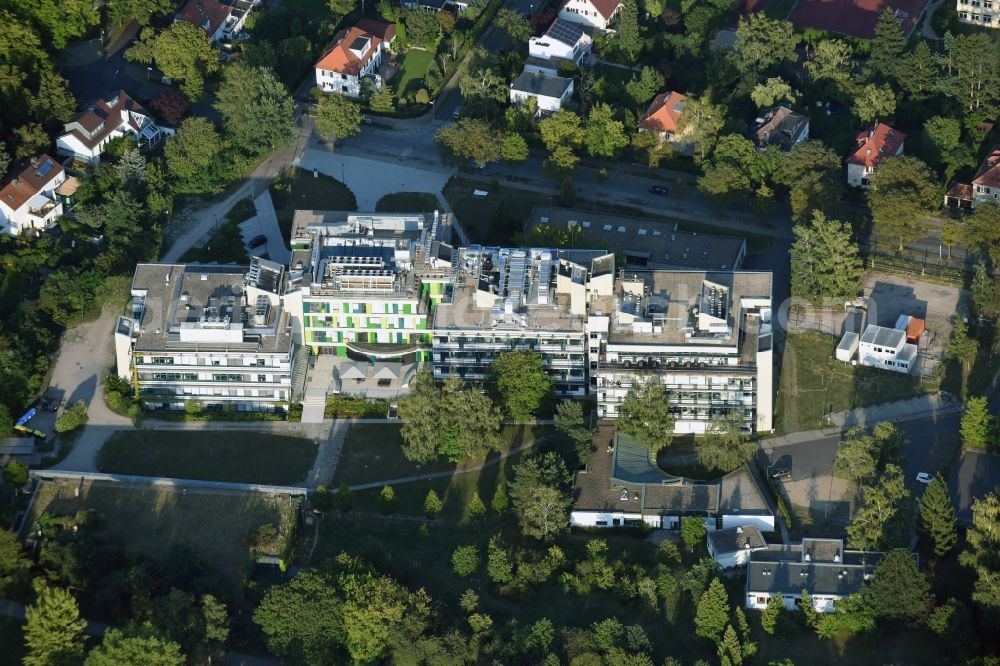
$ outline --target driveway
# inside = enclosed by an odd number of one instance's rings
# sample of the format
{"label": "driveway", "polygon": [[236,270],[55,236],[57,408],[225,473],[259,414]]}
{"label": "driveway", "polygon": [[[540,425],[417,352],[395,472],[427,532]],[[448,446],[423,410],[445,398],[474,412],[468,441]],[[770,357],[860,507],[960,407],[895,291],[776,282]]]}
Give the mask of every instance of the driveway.
{"label": "driveway", "polygon": [[417,168],[358,156],[311,148],[304,152],[299,162],[300,169],[313,169],[342,181],[355,194],[359,211],[374,211],[377,202],[384,195],[397,192],[440,192],[450,177],[450,170]]}
{"label": "driveway", "polygon": [[245,244],[258,235],[264,235],[267,239],[267,244],[254,248],[247,248],[250,256],[260,256],[266,252],[271,260],[286,265],[290,264],[291,254],[281,233],[272,199],[269,190],[265,190],[253,200],[257,215],[238,225]]}

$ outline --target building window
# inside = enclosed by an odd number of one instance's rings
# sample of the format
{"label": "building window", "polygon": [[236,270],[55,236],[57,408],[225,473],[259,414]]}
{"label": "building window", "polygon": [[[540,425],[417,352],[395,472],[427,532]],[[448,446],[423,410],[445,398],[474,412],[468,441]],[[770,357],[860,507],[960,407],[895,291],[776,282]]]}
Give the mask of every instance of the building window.
{"label": "building window", "polygon": [[152,364],[161,365],[173,365],[175,360],[171,357],[152,357]]}
{"label": "building window", "polygon": [[259,383],[263,383],[267,381],[266,375],[257,375],[257,380]]}

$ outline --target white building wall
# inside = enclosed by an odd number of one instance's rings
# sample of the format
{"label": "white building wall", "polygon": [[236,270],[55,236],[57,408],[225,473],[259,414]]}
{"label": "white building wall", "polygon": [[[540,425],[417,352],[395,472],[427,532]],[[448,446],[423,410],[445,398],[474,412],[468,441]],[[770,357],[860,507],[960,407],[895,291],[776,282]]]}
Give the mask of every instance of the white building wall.
{"label": "white building wall", "polygon": [[558,14],[558,18],[578,24],[602,30],[606,30],[608,26],[609,22],[605,20],[603,16],[591,3],[586,0],[568,0],[562,7]]}
{"label": "white building wall", "polygon": [[773,532],[775,529],[775,520],[773,515],[754,515],[724,514],[722,517],[722,529],[744,526],[756,526],[760,532]]}

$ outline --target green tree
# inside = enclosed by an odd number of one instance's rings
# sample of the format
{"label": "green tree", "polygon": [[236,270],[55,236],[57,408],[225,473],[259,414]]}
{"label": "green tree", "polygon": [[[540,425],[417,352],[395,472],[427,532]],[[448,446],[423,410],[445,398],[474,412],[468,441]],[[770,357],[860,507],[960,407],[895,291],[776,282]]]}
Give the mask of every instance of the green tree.
{"label": "green tree", "polygon": [[624,124],[620,121],[615,119],[613,109],[607,104],[602,103],[592,106],[584,130],[584,144],[591,157],[612,159],[625,147],[630,143],[625,131]]}
{"label": "green tree", "polygon": [[441,149],[445,158],[453,163],[461,165],[470,162],[481,165],[499,160],[502,155],[502,145],[497,133],[486,121],[474,118],[462,118],[455,123],[441,127],[435,134],[435,141]]}
{"label": "green tree", "polygon": [[428,519],[434,519],[439,515],[443,507],[443,503],[435,490],[433,488],[428,490],[424,503],[423,508],[425,514]]}
{"label": "green tree", "polygon": [[932,548],[936,559],[944,556],[956,546],[958,541],[957,524],[957,516],[949,494],[947,483],[941,475],[937,474],[927,487],[920,500],[920,522],[921,534]]}
{"label": "green tree", "polygon": [[568,172],[573,170],[579,161],[575,151],[584,141],[585,133],[579,116],[571,111],[561,109],[538,124],[542,140],[550,154],[548,162],[553,169],[559,172]]}
{"label": "green tree", "polygon": [[201,597],[202,618],[204,625],[204,646],[210,658],[221,655],[224,651],[230,635],[230,618],[225,604],[209,593]]}
{"label": "green tree", "polygon": [[29,477],[29,473],[28,466],[24,463],[14,459],[3,467],[2,477],[4,485],[13,490],[21,488],[27,481]]}
{"label": "green tree", "polygon": [[500,155],[503,160],[507,162],[522,162],[526,160],[529,155],[529,149],[526,141],[521,135],[511,132],[507,132],[502,135],[500,150]]}
{"label": "green tree", "polygon": [[495,116],[500,104],[506,102],[509,96],[509,89],[504,78],[490,68],[485,66],[476,68],[470,68],[467,73],[461,76],[459,80],[459,88],[465,101],[462,113],[466,116],[480,117],[489,120]]}
{"label": "green tree", "polygon": [[805,627],[811,629],[815,629],[817,625],[820,613],[816,609],[811,596],[807,590],[803,589],[800,596],[800,601],[798,606],[802,621]]}
{"label": "green tree", "polygon": [[1000,65],[1000,47],[984,32],[955,36],[949,33],[944,36],[945,52],[941,61],[945,67],[944,76],[939,78],[939,90],[957,101],[961,105],[967,125],[975,126],[986,116],[992,113],[995,106],[1000,99]]}
{"label": "green tree", "polygon": [[717,652],[722,664],[729,666],[740,666],[743,662],[743,654],[741,644],[736,632],[732,625],[728,625],[722,633],[721,640],[718,641]]}
{"label": "green tree", "polygon": [[181,182],[194,182],[196,178],[204,173],[222,151],[223,143],[214,125],[204,117],[194,116],[184,120],[178,128],[175,135],[168,139],[164,148],[164,153],[167,170],[171,177]]}
{"label": "green tree", "polygon": [[972,524],[966,532],[967,548],[958,555],[961,564],[974,570],[977,578],[973,588],[972,599],[978,603],[990,609],[1000,609],[1000,501],[995,491],[982,498],[974,500],[972,504]]}
{"label": "green tree", "polygon": [[110,629],[105,635],[101,644],[92,650],[85,661],[85,666],[119,666],[123,664],[138,666],[182,666],[186,661],[177,643],[152,636],[129,636],[117,629]]}
{"label": "green tree", "polygon": [[[30,577],[31,561],[27,559],[16,534],[6,530],[0,530],[0,595],[7,597],[24,592]],[[4,469],[5,476],[8,471]]]}
{"label": "green tree", "polygon": [[593,456],[593,433],[587,426],[584,420],[582,403],[578,401],[567,400],[558,403],[554,416],[555,426],[557,430],[572,441],[580,464],[585,465],[589,463]]}
{"label": "green tree", "polygon": [[534,418],[539,410],[551,395],[552,383],[542,364],[539,353],[524,351],[502,352],[490,367],[490,374],[493,387],[501,403],[505,416],[513,421],[525,421]]}
{"label": "green tree", "polygon": [[87,412],[87,405],[84,401],[80,400],[72,406],[65,409],[63,413],[56,419],[55,428],[58,433],[66,433],[81,427],[87,423],[89,419]]}
{"label": "green tree", "polygon": [[958,221],[953,219],[948,219],[943,224],[940,237],[942,243],[948,247],[948,258],[951,259],[951,249],[953,245],[961,241],[963,230],[962,224]]}
{"label": "green tree", "polygon": [[141,26],[149,25],[154,17],[166,15],[175,12],[174,3],[170,0],[111,0],[107,3],[109,20],[116,24],[121,25],[130,20],[134,20]]}
{"label": "green tree", "polygon": [[817,44],[810,59],[803,64],[813,82],[830,81],[837,86],[842,86],[850,81],[853,55],[853,49],[848,42],[838,39],[825,39]]}
{"label": "green tree", "polygon": [[968,449],[979,450],[985,450],[990,444],[992,419],[987,406],[987,398],[980,396],[974,396],[967,399],[960,426],[960,430],[963,446]]}
{"label": "green tree", "polygon": [[696,446],[699,462],[707,469],[727,473],[737,469],[752,459],[757,447],[750,440],[742,411],[729,411],[714,416],[708,424],[704,438]]}
{"label": "green tree", "polygon": [[509,553],[500,540],[498,535],[494,535],[489,542],[487,552],[488,556],[487,567],[487,572],[491,580],[498,585],[502,585],[511,581],[513,577],[513,564]]}
{"label": "green tree", "polygon": [[533,32],[530,22],[518,12],[511,9],[501,7],[497,12],[493,22],[494,26],[506,34],[511,40],[521,43],[527,43]]}
{"label": "green tree", "polygon": [[674,416],[670,413],[667,391],[657,377],[653,376],[645,380],[638,381],[630,387],[619,409],[619,414],[616,426],[618,431],[650,449],[654,453],[667,446],[671,443],[674,425]]}
{"label": "green tree", "polygon": [[426,370],[418,372],[410,384],[410,393],[398,400],[398,413],[403,422],[401,433],[402,437],[402,451],[407,460],[418,464],[423,464],[436,460],[438,453],[438,445],[439,427],[438,412],[440,400],[440,393],[435,384],[432,374]]}
{"label": "green tree", "polygon": [[871,45],[871,53],[869,57],[869,67],[885,81],[895,81],[899,72],[906,46],[906,38],[902,30],[901,21],[892,9],[887,7],[879,18],[875,28],[875,35]]}
{"label": "green tree", "polygon": [[752,101],[760,108],[765,108],[773,106],[780,102],[795,103],[798,95],[791,85],[779,77],[771,77],[766,80],[766,82],[758,84],[754,87],[750,94]]}
{"label": "green tree", "polygon": [[932,598],[930,584],[925,576],[918,568],[913,554],[904,548],[897,548],[886,553],[879,561],[875,568],[873,579],[864,590],[864,594],[869,598],[869,603],[876,616],[881,619],[904,622],[908,625],[914,624],[928,612]]}
{"label": "green tree", "polygon": [[729,623],[730,607],[729,598],[724,586],[718,578],[713,578],[707,589],[698,602],[694,620],[696,629],[696,634],[700,637],[715,641],[719,640]]}
{"label": "green tree", "polygon": [[406,37],[409,44],[413,46],[429,46],[440,37],[441,28],[433,13],[420,9],[407,9],[402,11],[402,22],[405,27]]}
{"label": "green tree", "polygon": [[508,509],[509,502],[507,494],[507,484],[505,478],[499,478],[494,493],[491,500],[491,508],[496,514],[501,514]]}
{"label": "green tree", "polygon": [[327,5],[332,16],[330,21],[335,24],[356,9],[358,4],[356,0],[327,0]]}
{"label": "green tree", "polygon": [[632,79],[626,85],[626,93],[639,110],[644,110],[646,104],[654,97],[662,91],[665,83],[663,75],[653,67],[644,66],[638,75],[633,75]]}
{"label": "green tree", "polygon": [[622,0],[617,23],[615,45],[630,59],[638,55],[642,48],[642,39],[639,28],[637,6],[635,0]]}
{"label": "green tree", "polygon": [[762,12],[756,12],[740,18],[730,59],[741,74],[755,79],[762,73],[782,62],[789,62],[797,60],[796,49],[799,39],[792,24],[787,21],[770,19]]}
{"label": "green tree", "polygon": [[774,635],[778,630],[781,624],[786,611],[784,603],[784,597],[780,591],[768,598],[767,606],[761,615],[761,625],[763,630],[770,635]]}
{"label": "green tree", "polygon": [[853,109],[858,118],[864,123],[870,123],[878,118],[894,115],[896,107],[896,99],[892,87],[888,85],[867,84],[858,89],[854,99]]}
{"label": "green tree", "polygon": [[336,94],[329,94],[321,96],[317,106],[316,127],[322,137],[326,140],[333,140],[336,145],[337,140],[359,136],[360,132],[360,127],[363,117],[359,106],[345,96]]}
{"label": "green tree", "polygon": [[968,249],[987,253],[995,266],[1000,265],[1000,202],[989,201],[978,205],[972,215],[963,218],[963,239]]}
{"label": "green tree", "polygon": [[778,181],[788,187],[793,221],[802,222],[811,218],[814,210],[821,210],[828,214],[838,209],[843,188],[841,159],[837,153],[818,140],[808,140],[796,146],[783,157],[777,176]]}
{"label": "green tree", "polygon": [[856,296],[862,285],[864,270],[863,261],[859,255],[858,246],[852,241],[850,226],[838,220],[828,219],[821,211],[814,211],[811,222],[797,225],[792,229],[796,239],[790,250],[792,283],[791,292],[793,296],[815,304],[841,302]]}
{"label": "green tree", "polygon": [[849,431],[839,444],[835,460],[835,471],[862,486],[874,477],[878,467],[877,453],[872,444],[872,439],[862,428],[858,427]]}
{"label": "green tree", "polygon": [[254,613],[253,620],[261,629],[266,639],[268,650],[273,654],[292,663],[300,663],[317,666],[336,662],[338,638],[344,635],[343,604],[330,577],[306,568],[286,584],[271,586]]}
{"label": "green tree", "polygon": [[476,522],[483,519],[486,515],[486,508],[477,491],[473,491],[469,499],[466,514],[468,518],[471,522]]}
{"label": "green tree", "polygon": [[911,52],[910,52],[901,60],[898,80],[898,84],[912,100],[922,101],[929,98],[937,89],[940,76],[938,65],[927,41],[919,40]]}
{"label": "green tree", "polygon": [[100,23],[100,15],[88,0],[33,0],[13,5],[19,12],[36,26],[54,51],[60,51],[73,39],[84,36],[90,28]]}
{"label": "green tree", "polygon": [[912,496],[905,486],[902,471],[898,466],[890,464],[886,466],[876,484],[864,488],[862,492],[862,503],[847,528],[848,543],[854,548],[873,551],[892,546],[904,540],[911,512]]}
{"label": "green tree", "polygon": [[928,212],[938,207],[939,201],[936,185],[926,164],[913,156],[889,157],[880,163],[878,169],[872,174],[867,198],[877,234],[883,239],[895,242],[901,252],[904,244],[922,236],[927,232],[922,222]]}
{"label": "green tree", "polygon": [[571,478],[562,460],[553,452],[528,456],[513,467],[514,479],[509,485],[509,491],[514,511],[518,518],[522,533],[543,540],[548,540],[567,528],[569,523],[569,511],[572,501],[568,494]]}
{"label": "green tree", "polygon": [[393,112],[395,108],[395,103],[392,93],[387,86],[383,86],[370,98],[369,103],[370,109],[375,112],[384,114]]}
{"label": "green tree", "polygon": [[[196,101],[203,96],[205,80],[220,70],[218,51],[212,44],[201,27],[184,21],[172,23],[167,29],[155,35],[149,45],[149,52],[159,69],[167,76],[181,81],[180,88],[189,99]],[[140,53],[131,50],[125,53],[127,58],[142,62],[146,59]]]}
{"label": "green tree", "polygon": [[942,116],[934,116],[925,121],[923,130],[924,140],[931,149],[938,165],[958,168],[971,165],[974,161],[974,157],[970,149],[962,139],[962,127],[959,119]]}
{"label": "green tree", "polygon": [[78,663],[82,660],[84,643],[82,634],[87,622],[80,617],[79,607],[72,595],[66,589],[46,587],[43,583],[36,586],[38,596],[35,603],[25,608],[24,642],[28,651],[23,660],[24,666],[56,666]]}
{"label": "green tree", "polygon": [[501,420],[501,412],[486,395],[472,388],[466,388],[458,377],[451,377],[445,381],[442,388],[440,405],[438,409],[440,432],[438,442],[438,453],[453,463],[470,456],[483,456],[490,451],[498,451],[502,448],[503,442],[500,436]]}
{"label": "green tree", "polygon": [[391,485],[385,484],[380,493],[378,504],[380,513],[384,515],[389,515],[395,511],[396,500],[394,491]]}
{"label": "green tree", "polygon": [[334,494],[333,493],[334,504],[339,511],[344,512],[350,511],[353,507],[353,496],[350,489],[346,483],[342,483]]}
{"label": "green tree", "polygon": [[707,530],[703,520],[699,517],[692,516],[683,518],[680,522],[680,531],[682,540],[690,551],[698,545],[704,542],[707,535]]}
{"label": "green tree", "polygon": [[42,123],[46,124],[56,121],[62,122],[67,120],[76,112],[77,102],[69,88],[68,81],[55,72],[45,71],[40,74],[37,92],[30,98],[30,110],[33,118]]}
{"label": "green tree", "polygon": [[677,136],[683,136],[684,142],[694,147],[696,160],[700,162],[704,160],[715,146],[720,133],[725,126],[726,120],[726,107],[712,103],[710,98],[707,94],[701,97],[688,96],[683,105],[677,124]]}
{"label": "green tree", "polygon": [[959,315],[953,315],[952,320],[952,331],[949,339],[945,347],[945,356],[949,359],[959,362],[962,367],[962,391],[963,397],[965,392],[965,383],[969,368],[978,355],[979,349],[978,341],[968,335],[968,327]]}
{"label": "green tree", "polygon": [[473,574],[479,569],[481,562],[478,547],[474,545],[464,545],[456,548],[453,553],[451,559],[453,570],[460,578],[467,578]]}
{"label": "green tree", "polygon": [[293,140],[296,135],[294,120],[294,104],[290,94],[271,69],[259,67],[253,68],[238,63],[226,67],[214,106],[223,117],[227,140],[247,155],[256,156],[270,153]]}

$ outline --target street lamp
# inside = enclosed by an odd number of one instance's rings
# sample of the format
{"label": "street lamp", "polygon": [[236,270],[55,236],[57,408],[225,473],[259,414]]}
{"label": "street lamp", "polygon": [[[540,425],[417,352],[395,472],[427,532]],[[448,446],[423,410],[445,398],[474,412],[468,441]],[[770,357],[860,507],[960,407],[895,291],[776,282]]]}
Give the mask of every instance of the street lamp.
{"label": "street lamp", "polygon": [[150,66],[147,66],[147,82],[151,81],[150,80],[152,69]]}

